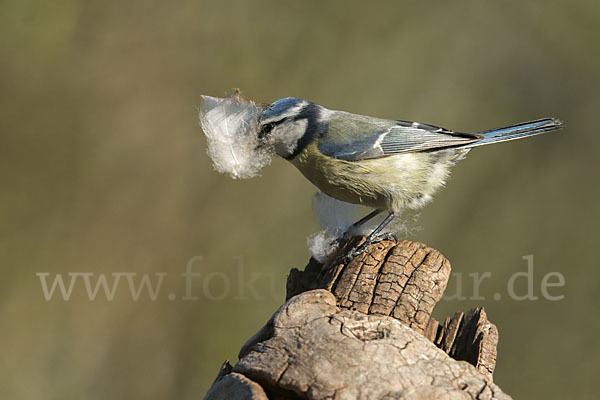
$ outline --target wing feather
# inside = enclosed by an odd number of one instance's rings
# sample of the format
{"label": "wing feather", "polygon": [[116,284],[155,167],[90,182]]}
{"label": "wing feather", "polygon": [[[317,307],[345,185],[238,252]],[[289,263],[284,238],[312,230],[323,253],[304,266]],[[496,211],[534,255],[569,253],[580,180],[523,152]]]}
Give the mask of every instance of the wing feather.
{"label": "wing feather", "polygon": [[[430,151],[469,144],[482,139],[482,135],[474,134],[458,133],[442,128],[431,125],[405,121],[394,121],[394,125],[381,129],[381,126],[377,126],[378,130],[370,134],[363,134],[361,138],[342,144],[329,142],[325,139],[319,143],[319,148],[322,153],[331,157],[351,161],[379,158],[401,153]],[[354,132],[353,137],[359,136]]]}

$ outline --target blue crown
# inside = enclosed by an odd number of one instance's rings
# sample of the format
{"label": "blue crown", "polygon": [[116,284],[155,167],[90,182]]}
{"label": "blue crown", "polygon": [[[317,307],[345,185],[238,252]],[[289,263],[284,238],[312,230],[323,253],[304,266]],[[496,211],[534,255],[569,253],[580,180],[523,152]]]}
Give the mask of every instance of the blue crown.
{"label": "blue crown", "polygon": [[276,120],[281,118],[279,117],[289,116],[285,114],[290,114],[289,111],[305,103],[303,100],[291,97],[286,97],[288,98],[283,98],[276,101],[270,105],[262,112],[261,116],[261,120],[263,121]]}

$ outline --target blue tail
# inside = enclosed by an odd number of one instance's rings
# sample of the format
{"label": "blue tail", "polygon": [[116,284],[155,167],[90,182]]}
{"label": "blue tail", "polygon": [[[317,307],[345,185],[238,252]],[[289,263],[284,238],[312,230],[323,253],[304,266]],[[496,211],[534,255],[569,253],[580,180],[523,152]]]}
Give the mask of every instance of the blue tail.
{"label": "blue tail", "polygon": [[475,132],[474,134],[482,137],[482,139],[464,146],[460,148],[470,148],[493,143],[519,139],[524,137],[531,136],[563,128],[563,122],[554,118],[547,118],[534,121],[527,122],[505,127],[481,132]]}

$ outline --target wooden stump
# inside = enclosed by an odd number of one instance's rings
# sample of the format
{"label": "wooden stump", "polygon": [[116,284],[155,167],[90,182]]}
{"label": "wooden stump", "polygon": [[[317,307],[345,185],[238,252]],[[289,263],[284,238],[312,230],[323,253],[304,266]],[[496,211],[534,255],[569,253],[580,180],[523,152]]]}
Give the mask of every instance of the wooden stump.
{"label": "wooden stump", "polygon": [[384,241],[374,244],[364,253],[346,263],[345,256],[348,250],[364,239],[355,237],[339,249],[329,262],[321,265],[312,258],[304,271],[291,269],[287,284],[287,301],[271,318],[264,327],[243,346],[239,355],[240,361],[233,367],[225,363],[205,399],[245,398],[250,399],[429,399],[446,398],[509,399],[492,381],[498,337],[497,328],[488,321],[483,308],[475,308],[464,314],[460,312],[440,323],[431,317],[432,310],[443,294],[450,276],[450,263],[438,251],[420,243],[407,241]]}

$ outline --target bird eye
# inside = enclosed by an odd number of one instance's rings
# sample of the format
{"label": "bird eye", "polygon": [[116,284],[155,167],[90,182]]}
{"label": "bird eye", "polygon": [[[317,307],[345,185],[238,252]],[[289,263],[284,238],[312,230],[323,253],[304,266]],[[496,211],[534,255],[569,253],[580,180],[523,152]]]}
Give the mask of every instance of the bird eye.
{"label": "bird eye", "polygon": [[262,126],[262,127],[259,134],[259,138],[263,138],[266,135],[271,132],[275,125],[274,123],[270,123]]}

